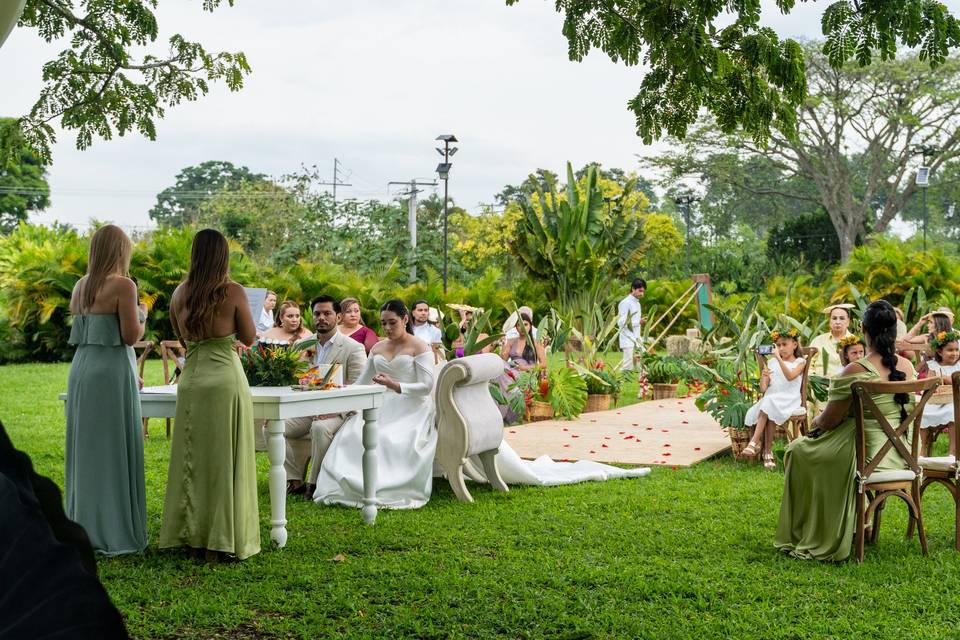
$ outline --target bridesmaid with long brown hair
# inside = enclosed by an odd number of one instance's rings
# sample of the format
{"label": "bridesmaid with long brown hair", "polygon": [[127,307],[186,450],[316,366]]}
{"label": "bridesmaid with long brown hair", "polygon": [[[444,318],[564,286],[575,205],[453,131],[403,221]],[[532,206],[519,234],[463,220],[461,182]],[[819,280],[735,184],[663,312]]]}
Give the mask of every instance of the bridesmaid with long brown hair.
{"label": "bridesmaid with long brown hair", "polygon": [[69,343],[77,347],[69,372],[66,408],[65,490],[67,516],[84,527],[95,550],[107,556],[143,551],[147,544],[146,508],[141,411],[133,345],[143,336],[147,309],[138,303],[137,287],[128,274],[132,251],[132,242],[118,226],[104,225],[91,238],[87,271],[74,287],[70,303],[72,322]]}
{"label": "bridesmaid with long brown hair", "polygon": [[214,560],[223,555],[244,559],[260,551],[252,397],[234,345],[237,340],[249,347],[256,337],[254,322],[243,287],[229,278],[229,250],[226,238],[216,230],[202,229],[194,238],[189,276],[172,294],[170,319],[176,335],[187,347],[186,363],[178,385],[175,423],[159,547],[190,547],[195,555]]}

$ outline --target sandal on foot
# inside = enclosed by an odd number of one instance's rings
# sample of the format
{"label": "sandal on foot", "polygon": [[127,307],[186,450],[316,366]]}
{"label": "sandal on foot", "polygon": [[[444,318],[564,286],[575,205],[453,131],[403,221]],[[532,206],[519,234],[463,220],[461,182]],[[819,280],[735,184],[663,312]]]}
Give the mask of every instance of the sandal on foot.
{"label": "sandal on foot", "polygon": [[770,470],[775,470],[777,465],[774,457],[772,453],[765,453],[763,456],[763,465],[765,469]]}
{"label": "sandal on foot", "polygon": [[742,458],[753,458],[757,456],[760,452],[760,442],[755,441],[751,440],[747,446],[742,450],[739,457]]}

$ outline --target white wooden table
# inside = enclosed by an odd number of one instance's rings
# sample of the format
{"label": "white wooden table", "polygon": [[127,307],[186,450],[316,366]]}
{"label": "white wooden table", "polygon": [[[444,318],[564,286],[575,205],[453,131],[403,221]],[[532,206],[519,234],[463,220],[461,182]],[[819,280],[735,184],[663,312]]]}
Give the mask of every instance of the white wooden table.
{"label": "white wooden table", "polygon": [[[362,434],[363,451],[362,460],[364,497],[362,511],[363,522],[372,525],[376,520],[377,457],[379,408],[382,404],[384,387],[377,385],[352,385],[324,391],[296,391],[288,387],[252,387],[254,419],[267,420],[268,433],[269,483],[271,510],[271,538],[279,548],[285,546],[287,540],[286,517],[286,477],[284,463],[286,446],[284,436],[286,419],[361,410],[364,422]],[[176,386],[167,386],[142,388],[140,395],[142,416],[146,418],[175,418],[176,398]],[[66,399],[66,394],[60,394],[61,401]]]}

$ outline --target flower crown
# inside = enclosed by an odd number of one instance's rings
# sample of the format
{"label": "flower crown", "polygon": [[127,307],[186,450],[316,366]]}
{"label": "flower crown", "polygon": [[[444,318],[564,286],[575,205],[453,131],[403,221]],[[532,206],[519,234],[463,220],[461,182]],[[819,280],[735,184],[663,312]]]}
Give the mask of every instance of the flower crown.
{"label": "flower crown", "polygon": [[770,333],[771,340],[775,342],[782,337],[786,337],[794,339],[797,339],[799,333],[796,328],[791,328],[788,330],[775,330]]}
{"label": "flower crown", "polygon": [[931,341],[931,346],[935,349],[939,349],[941,348],[950,342],[956,341],[960,341],[960,333],[956,330],[951,330],[949,331],[942,331],[936,334]]}
{"label": "flower crown", "polygon": [[839,340],[838,345],[838,349],[841,351],[852,345],[860,344],[863,345],[864,343],[863,339],[859,336],[855,335],[849,335]]}

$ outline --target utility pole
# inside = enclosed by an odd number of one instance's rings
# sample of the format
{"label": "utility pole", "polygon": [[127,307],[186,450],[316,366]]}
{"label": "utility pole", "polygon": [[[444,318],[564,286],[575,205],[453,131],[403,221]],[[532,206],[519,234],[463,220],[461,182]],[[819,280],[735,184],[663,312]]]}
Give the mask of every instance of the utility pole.
{"label": "utility pole", "polygon": [[410,281],[414,283],[417,279],[416,257],[417,241],[417,193],[423,190],[417,188],[421,186],[437,186],[437,182],[418,182],[415,178],[408,181],[394,181],[388,182],[388,185],[405,185],[409,187],[408,190],[398,195],[409,195],[408,206],[408,229],[410,240]]}
{"label": "utility pole", "polygon": [[698,199],[691,195],[683,195],[675,198],[675,203],[682,207],[686,229],[686,263],[688,275],[692,275],[691,259],[690,254],[690,234],[691,230],[690,209],[690,205]]}

